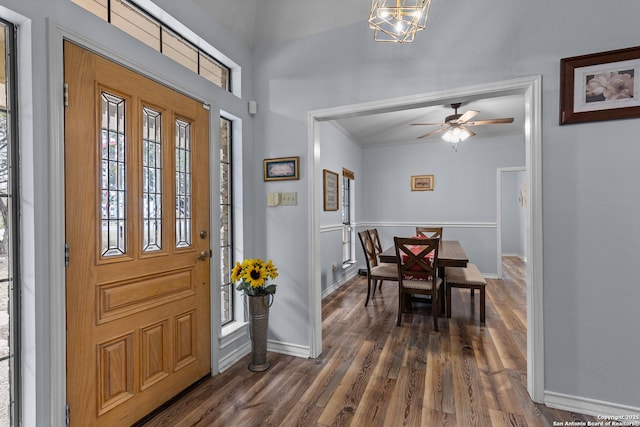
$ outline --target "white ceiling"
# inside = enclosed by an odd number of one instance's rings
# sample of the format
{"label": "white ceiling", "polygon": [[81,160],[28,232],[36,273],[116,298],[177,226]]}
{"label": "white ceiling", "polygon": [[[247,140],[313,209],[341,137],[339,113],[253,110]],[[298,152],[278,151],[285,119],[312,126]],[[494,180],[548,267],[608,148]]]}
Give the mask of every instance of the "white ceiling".
{"label": "white ceiling", "polygon": [[194,0],[209,16],[237,38],[241,40],[251,49],[264,47],[359,22],[366,26],[370,5],[370,0],[324,0],[320,1],[298,0]]}
{"label": "white ceiling", "polygon": [[[438,129],[438,126],[417,126],[410,123],[437,122],[443,122],[445,117],[455,113],[448,102],[439,105],[377,114],[370,114],[359,117],[351,117],[332,121],[333,124],[361,146],[374,146],[395,144],[422,143],[442,141],[441,134],[421,139],[416,138],[430,131]],[[524,99],[522,94],[467,101],[459,100],[451,102],[463,102],[457,113],[461,114],[468,110],[475,110],[480,112],[472,120],[482,120],[496,118],[513,117],[515,122],[508,124],[495,124],[470,127],[476,135],[473,139],[479,141],[485,138],[512,135],[523,135],[524,129]]]}
{"label": "white ceiling", "polygon": [[[324,0],[320,2],[307,0],[194,0],[211,18],[251,49],[261,48],[359,22],[366,26],[370,4],[369,0]],[[411,126],[416,122],[442,122],[447,115],[454,114],[449,102],[462,102],[459,114],[470,109],[481,112],[473,119],[478,120],[507,117],[514,117],[514,123],[477,126],[471,129],[477,134],[473,139],[480,141],[485,137],[522,134],[524,127],[524,102],[522,94],[481,100],[461,99],[443,101],[441,105],[341,119],[331,122],[360,145],[364,146],[441,141],[439,135],[417,140],[416,137],[438,127],[432,126]]]}

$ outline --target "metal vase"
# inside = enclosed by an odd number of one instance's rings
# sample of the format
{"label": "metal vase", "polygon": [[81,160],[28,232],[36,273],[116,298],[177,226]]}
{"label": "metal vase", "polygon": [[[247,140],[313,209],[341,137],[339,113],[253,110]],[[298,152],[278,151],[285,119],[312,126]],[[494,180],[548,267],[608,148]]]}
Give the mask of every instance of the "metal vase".
{"label": "metal vase", "polygon": [[251,362],[247,369],[256,372],[260,372],[269,369],[270,364],[267,360],[267,345],[268,325],[269,309],[273,301],[273,296],[269,295],[259,296],[254,296],[246,295],[248,303],[249,315],[249,321],[251,344]]}

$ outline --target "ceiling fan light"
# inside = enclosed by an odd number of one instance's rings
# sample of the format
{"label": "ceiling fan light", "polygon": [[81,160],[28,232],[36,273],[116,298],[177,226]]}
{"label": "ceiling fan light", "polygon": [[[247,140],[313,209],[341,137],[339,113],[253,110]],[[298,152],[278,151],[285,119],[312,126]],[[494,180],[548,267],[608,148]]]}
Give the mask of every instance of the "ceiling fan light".
{"label": "ceiling fan light", "polygon": [[448,130],[443,134],[442,139],[450,143],[455,143],[463,141],[467,139],[471,134],[467,129],[459,127],[453,127]]}

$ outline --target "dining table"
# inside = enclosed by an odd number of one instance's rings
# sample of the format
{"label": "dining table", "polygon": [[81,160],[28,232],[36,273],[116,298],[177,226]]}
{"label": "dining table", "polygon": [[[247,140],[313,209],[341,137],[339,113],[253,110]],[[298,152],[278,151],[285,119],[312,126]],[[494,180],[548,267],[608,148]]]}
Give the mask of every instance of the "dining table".
{"label": "dining table", "polygon": [[[450,267],[466,267],[469,261],[467,256],[459,241],[455,240],[441,240],[438,251],[438,264],[439,268]],[[391,263],[397,263],[397,258],[395,246],[391,246],[379,254],[379,258],[380,262]]]}
{"label": "dining table", "polygon": [[[444,279],[445,285],[440,288],[439,296],[440,304],[439,304],[441,316],[444,316],[445,304],[445,288],[446,284],[445,267],[466,267],[469,261],[467,256],[459,241],[455,240],[440,240],[438,251],[438,276]],[[395,246],[391,246],[379,254],[378,258],[380,262],[391,263],[397,263],[397,256]]]}

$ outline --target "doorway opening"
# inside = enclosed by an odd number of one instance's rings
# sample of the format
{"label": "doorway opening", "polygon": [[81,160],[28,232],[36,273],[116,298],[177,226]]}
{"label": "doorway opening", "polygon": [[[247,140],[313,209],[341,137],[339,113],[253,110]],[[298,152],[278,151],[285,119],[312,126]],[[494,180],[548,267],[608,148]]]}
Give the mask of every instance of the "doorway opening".
{"label": "doorway opening", "polygon": [[515,167],[511,168],[497,168],[497,181],[496,196],[497,204],[496,208],[497,224],[497,278],[502,278],[503,256],[516,256],[526,262],[527,238],[527,230],[529,226],[529,219],[526,214],[527,197],[526,168],[522,167]]}
{"label": "doorway opening", "polygon": [[311,287],[309,294],[310,320],[310,357],[317,357],[322,350],[321,281],[321,266],[315,254],[320,253],[320,240],[319,213],[321,205],[322,183],[319,178],[320,142],[320,122],[383,112],[415,108],[442,103],[453,102],[458,99],[478,99],[519,94],[523,95],[525,111],[525,158],[526,180],[529,185],[527,211],[530,225],[527,231],[527,246],[528,262],[526,267],[527,288],[527,389],[533,401],[542,402],[544,397],[544,374],[543,365],[544,357],[542,295],[542,213],[541,118],[541,76],[523,78],[405,97],[337,107],[309,112],[307,124],[308,134],[308,143],[309,193],[316,195],[309,199],[310,230],[309,237],[311,249],[308,261]]}

